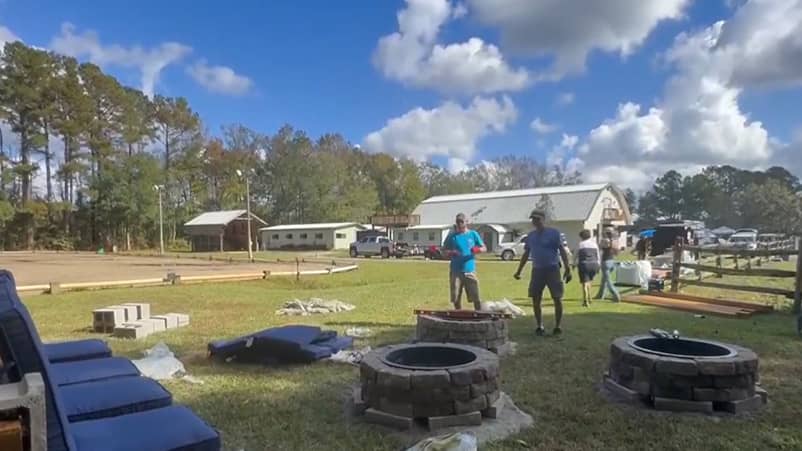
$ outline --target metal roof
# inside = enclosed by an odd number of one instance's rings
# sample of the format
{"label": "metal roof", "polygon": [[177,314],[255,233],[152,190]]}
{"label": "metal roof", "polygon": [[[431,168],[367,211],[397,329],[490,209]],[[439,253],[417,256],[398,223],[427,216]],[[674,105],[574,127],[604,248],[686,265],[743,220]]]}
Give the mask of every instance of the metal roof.
{"label": "metal roof", "polygon": [[352,222],[341,222],[337,223],[322,223],[300,224],[277,225],[269,227],[261,228],[260,231],[278,231],[301,230],[327,230],[329,229],[334,230],[349,227],[353,227],[364,228],[364,226],[358,223]]}
{"label": "metal roof", "polygon": [[424,200],[412,213],[420,215],[422,224],[440,224],[452,222],[457,214],[461,212],[468,216],[470,222],[476,224],[510,224],[526,222],[532,209],[540,202],[544,195],[548,195],[553,207],[551,221],[583,221],[587,219],[601,192],[613,185],[607,184],[594,184],[590,185],[577,185],[469,194],[437,196]]}
{"label": "metal roof", "polygon": [[451,228],[454,225],[450,224],[432,224],[430,225],[420,225],[404,228],[404,230],[409,230],[413,231],[418,230],[429,230],[434,229],[443,230]]}
{"label": "metal roof", "polygon": [[232,221],[247,213],[246,210],[225,210],[227,211],[205,212],[184,224],[184,226],[200,226],[217,225],[224,226],[228,224]]}

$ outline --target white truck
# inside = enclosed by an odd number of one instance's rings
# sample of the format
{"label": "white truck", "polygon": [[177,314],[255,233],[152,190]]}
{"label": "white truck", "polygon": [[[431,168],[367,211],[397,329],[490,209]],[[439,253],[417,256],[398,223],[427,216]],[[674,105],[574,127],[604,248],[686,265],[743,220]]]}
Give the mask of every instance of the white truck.
{"label": "white truck", "polygon": [[[517,240],[512,242],[500,243],[495,252],[496,255],[505,261],[510,261],[520,257],[523,254],[527,235],[524,235]],[[563,245],[564,246],[569,257],[569,262],[572,257],[571,251],[567,246],[567,242],[564,234],[561,233],[561,237]]]}
{"label": "white truck", "polygon": [[412,248],[405,243],[395,242],[384,236],[368,236],[360,239],[350,245],[349,250],[349,255],[353,258],[360,256],[370,257],[375,256],[380,256],[383,258],[389,258],[393,256],[397,258],[401,258],[405,256],[416,255],[421,252],[416,248]]}

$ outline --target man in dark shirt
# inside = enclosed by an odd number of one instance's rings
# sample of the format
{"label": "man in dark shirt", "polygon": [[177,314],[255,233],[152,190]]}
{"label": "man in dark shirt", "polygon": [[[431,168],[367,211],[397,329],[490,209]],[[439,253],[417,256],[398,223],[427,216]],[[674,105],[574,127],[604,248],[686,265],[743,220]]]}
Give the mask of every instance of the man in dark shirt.
{"label": "man in dark shirt", "polygon": [[[562,241],[560,232],[556,229],[545,226],[546,215],[544,211],[534,209],[529,216],[535,229],[527,235],[524,251],[520,260],[518,269],[514,275],[515,279],[520,279],[521,273],[530,257],[533,263],[529,287],[529,295],[532,299],[537,324],[536,335],[541,336],[546,332],[543,325],[541,304],[543,291],[547,286],[554,302],[555,312],[555,327],[553,331],[554,335],[561,335],[561,325],[563,309],[562,302],[564,291],[563,280],[569,283],[572,277],[567,253]],[[560,273],[560,260],[565,271],[562,279]]]}

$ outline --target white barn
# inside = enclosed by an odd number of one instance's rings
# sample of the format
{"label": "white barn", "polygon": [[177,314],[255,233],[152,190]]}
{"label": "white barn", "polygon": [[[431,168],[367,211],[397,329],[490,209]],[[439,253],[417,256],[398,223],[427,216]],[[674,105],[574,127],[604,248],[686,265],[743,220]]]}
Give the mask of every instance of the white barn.
{"label": "white barn", "polygon": [[[564,186],[430,197],[418,205],[412,215],[420,215],[420,227],[452,224],[457,213],[464,213],[472,227],[480,233],[489,251],[495,250],[499,243],[513,240],[531,230],[529,214],[536,206],[549,205],[549,224],[564,233],[570,247],[575,248],[579,241],[578,233],[583,229],[589,229],[597,236],[604,227],[620,227],[632,224],[632,217],[623,192],[614,185],[608,183]],[[626,243],[626,235],[623,231],[620,235],[621,243]]]}
{"label": "white barn", "polygon": [[260,232],[264,249],[268,250],[285,249],[318,249],[323,250],[348,249],[350,244],[357,240],[357,231],[366,230],[363,225],[352,222],[342,222],[340,223],[327,223],[280,225],[262,228]]}

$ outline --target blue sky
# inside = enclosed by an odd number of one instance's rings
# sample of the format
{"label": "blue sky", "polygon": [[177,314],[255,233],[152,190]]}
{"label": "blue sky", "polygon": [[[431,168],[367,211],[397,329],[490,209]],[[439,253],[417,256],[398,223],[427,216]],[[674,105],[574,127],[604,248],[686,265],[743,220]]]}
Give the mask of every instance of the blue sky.
{"label": "blue sky", "polygon": [[[274,1],[238,1],[224,7],[219,2],[178,0],[173,1],[3,0],[0,4],[0,25],[28,44],[70,52],[81,59],[95,61],[126,84],[141,87],[142,81],[136,53],[108,56],[116,50],[155,49],[168,42],[180,43],[184,49],[159,72],[155,93],[187,97],[213,134],[224,124],[239,123],[270,134],[286,122],[315,135],[336,131],[371,150],[381,150],[461,168],[505,154],[525,154],[581,170],[593,181],[621,177],[620,183],[638,185],[673,166],[690,173],[705,164],[728,163],[755,168],[786,161],[802,149],[794,139],[802,120],[799,112],[801,69],[792,65],[782,74],[748,74],[738,81],[739,67],[722,74],[700,69],[704,64],[726,67],[731,61],[760,64],[757,56],[738,57],[778,19],[764,16],[766,8],[783,8],[790,27],[768,40],[766,54],[783,51],[784,36],[802,30],[802,2],[795,0],[754,0],[746,3],[721,0],[614,0],[603,2],[610,11],[592,11],[580,1],[468,0],[461,2],[441,0]],[[470,79],[452,91],[448,76],[437,75],[453,66],[446,63],[434,69],[430,59],[416,62],[412,69],[398,67],[412,41],[387,49],[388,59],[376,62],[382,37],[401,32],[396,13],[406,9],[413,29],[435,33],[420,46],[426,53],[434,46],[451,47],[479,37],[483,50],[492,45],[510,69],[528,73],[527,83],[500,82],[487,89],[487,78]],[[688,56],[667,63],[666,53],[679,48],[674,39],[683,32],[690,37],[701,35],[720,19],[735,38],[729,44],[735,57],[718,48],[690,49],[704,54],[705,62]],[[201,63],[206,68],[228,68],[239,77],[236,86],[209,88],[190,76],[187,69]],[[483,113],[463,115],[477,98],[502,105]],[[565,71],[556,67],[577,47],[585,57]],[[618,105],[628,102],[641,107],[633,117],[621,117]],[[548,133],[538,133],[529,126],[536,117],[555,127]],[[700,80],[719,79],[722,89],[712,95]],[[669,92],[669,81],[676,76],[694,79]],[[65,35],[64,23],[72,24],[69,41],[58,46],[53,39]],[[707,107],[694,109],[695,99],[713,95]],[[689,121],[712,123],[707,131],[687,125]],[[543,29],[554,22],[556,29],[550,34],[520,31]],[[429,22],[438,11],[444,14],[433,26]],[[567,95],[574,97],[569,105],[557,100]],[[729,93],[735,96],[735,105],[726,106]],[[455,108],[439,110],[445,102],[452,102]],[[708,139],[691,150],[688,143]],[[683,105],[669,100],[688,96]],[[712,137],[710,129],[727,131]],[[649,108],[658,108],[659,114],[649,115]],[[210,83],[224,83],[211,75]],[[468,62],[453,71],[470,68]],[[422,114],[409,114],[420,107]]]}

